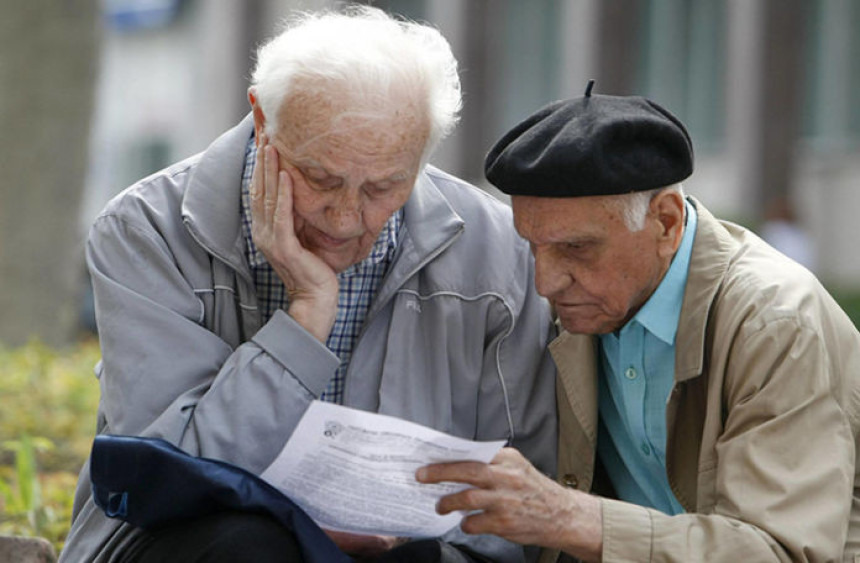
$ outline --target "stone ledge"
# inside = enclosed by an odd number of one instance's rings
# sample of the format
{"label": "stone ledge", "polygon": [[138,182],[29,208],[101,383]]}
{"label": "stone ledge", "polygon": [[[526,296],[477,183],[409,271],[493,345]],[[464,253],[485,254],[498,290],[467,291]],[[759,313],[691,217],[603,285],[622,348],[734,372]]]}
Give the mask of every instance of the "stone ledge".
{"label": "stone ledge", "polygon": [[0,535],[0,562],[19,563],[55,563],[57,558],[56,553],[51,543],[42,538],[11,536],[4,536]]}

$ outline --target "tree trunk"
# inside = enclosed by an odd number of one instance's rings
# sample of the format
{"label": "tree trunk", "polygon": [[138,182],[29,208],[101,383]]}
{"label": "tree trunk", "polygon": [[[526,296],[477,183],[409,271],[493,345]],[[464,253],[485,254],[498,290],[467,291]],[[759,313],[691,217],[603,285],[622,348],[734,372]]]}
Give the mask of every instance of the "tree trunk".
{"label": "tree trunk", "polygon": [[0,25],[0,213],[0,344],[17,345],[35,337],[55,346],[71,341],[77,324],[79,284],[81,279],[83,250],[78,221],[87,161],[88,136],[98,58],[97,50],[99,22],[97,0],[1,0]]}

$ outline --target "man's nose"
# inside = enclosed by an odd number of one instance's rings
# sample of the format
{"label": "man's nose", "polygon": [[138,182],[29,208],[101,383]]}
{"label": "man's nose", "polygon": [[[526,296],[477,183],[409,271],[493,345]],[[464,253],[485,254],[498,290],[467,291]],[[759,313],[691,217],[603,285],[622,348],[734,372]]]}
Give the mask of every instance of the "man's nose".
{"label": "man's nose", "polygon": [[538,293],[543,296],[549,298],[555,295],[567,287],[572,283],[573,279],[570,272],[565,269],[563,263],[550,247],[542,247],[534,246],[533,251],[535,262],[535,286]]}
{"label": "man's nose", "polygon": [[336,232],[331,234],[339,234],[347,236],[353,234],[357,226],[361,224],[362,219],[362,206],[361,189],[350,187],[345,187],[337,191],[339,192],[329,206],[328,212],[331,222],[331,226]]}

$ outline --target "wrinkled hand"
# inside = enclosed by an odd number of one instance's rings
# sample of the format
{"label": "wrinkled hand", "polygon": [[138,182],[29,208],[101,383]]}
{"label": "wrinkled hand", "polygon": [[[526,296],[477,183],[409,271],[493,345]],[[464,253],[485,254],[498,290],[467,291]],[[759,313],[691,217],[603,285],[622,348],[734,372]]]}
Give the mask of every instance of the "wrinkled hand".
{"label": "wrinkled hand", "polygon": [[293,209],[292,181],[288,172],[280,169],[277,151],[270,145],[265,135],[260,135],[257,147],[257,164],[254,169],[250,191],[253,241],[266,258],[285,285],[289,298],[289,314],[301,325],[322,342],[326,341],[335,319],[338,296],[338,283],[335,273],[325,262],[302,246],[295,233]]}
{"label": "wrinkled hand", "polygon": [[469,484],[474,487],[442,498],[437,505],[437,512],[444,515],[454,511],[475,512],[462,519],[461,529],[468,534],[493,534],[517,543],[536,545],[563,550],[585,560],[600,560],[602,548],[602,518],[600,500],[588,494],[563,487],[541,473],[514,448],[503,448],[489,464],[474,462],[443,463],[423,467],[416,472],[416,479],[422,483],[457,482]]}
{"label": "wrinkled hand", "polygon": [[391,536],[371,535],[362,535],[324,529],[325,533],[333,540],[340,550],[354,557],[372,559],[374,559],[397,546],[408,541],[408,538],[400,538]]}

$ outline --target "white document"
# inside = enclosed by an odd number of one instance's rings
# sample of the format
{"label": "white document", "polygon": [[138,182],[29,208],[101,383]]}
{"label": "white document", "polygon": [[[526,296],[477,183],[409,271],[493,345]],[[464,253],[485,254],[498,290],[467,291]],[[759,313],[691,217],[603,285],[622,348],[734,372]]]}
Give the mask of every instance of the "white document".
{"label": "white document", "polygon": [[475,442],[451,436],[421,425],[388,416],[370,413],[325,402],[313,401],[280,454],[261,477],[282,491],[301,507],[323,528],[361,534],[376,534],[407,537],[438,537],[460,523],[463,513],[454,513],[442,517],[435,512],[436,501],[442,496],[465,489],[467,485],[451,483],[421,484],[414,479],[415,469],[431,463],[468,460],[488,463],[504,445],[504,441]]}

